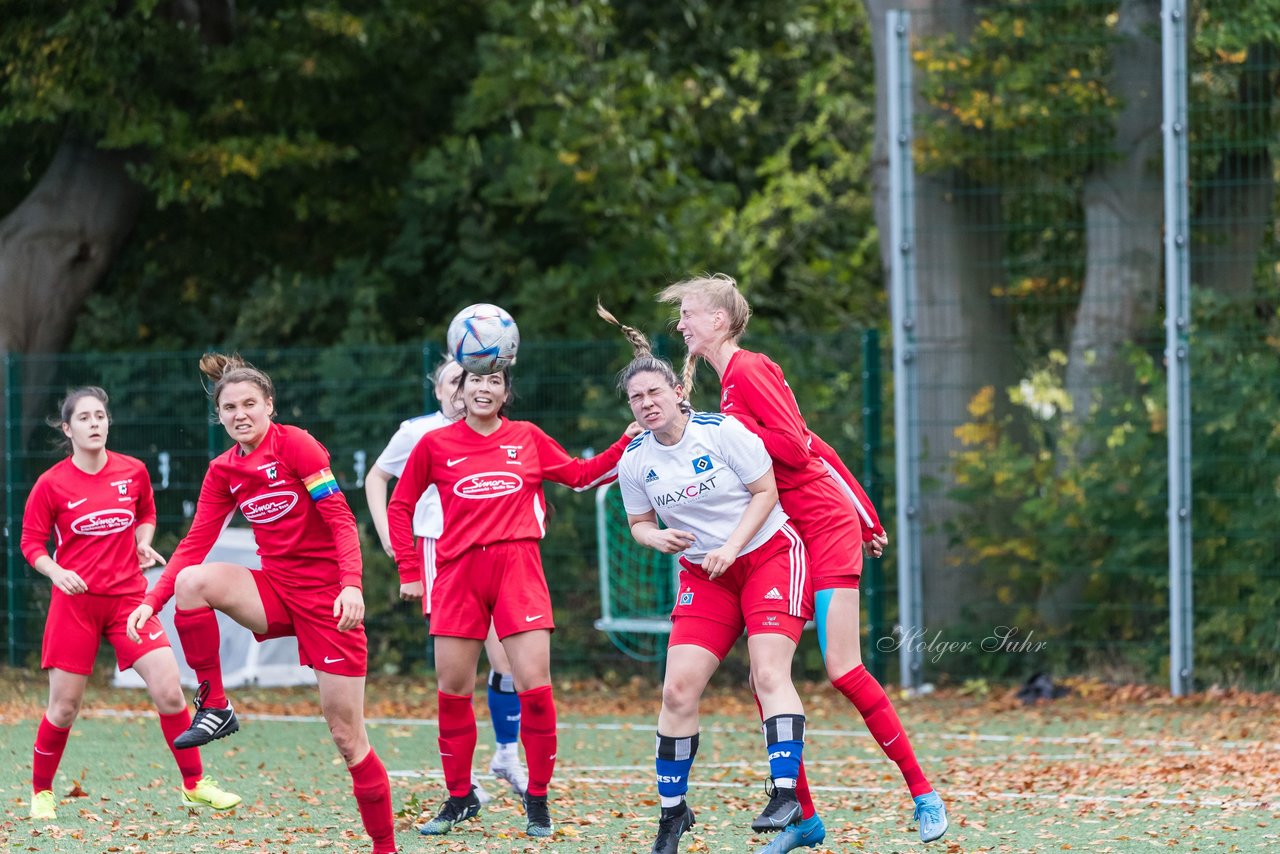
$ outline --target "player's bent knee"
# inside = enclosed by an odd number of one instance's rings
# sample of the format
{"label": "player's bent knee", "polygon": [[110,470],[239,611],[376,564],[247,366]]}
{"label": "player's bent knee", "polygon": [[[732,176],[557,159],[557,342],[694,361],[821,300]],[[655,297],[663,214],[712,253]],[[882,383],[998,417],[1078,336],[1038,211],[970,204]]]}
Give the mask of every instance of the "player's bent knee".
{"label": "player's bent knee", "polygon": [[55,701],[50,703],[46,711],[46,716],[53,725],[60,728],[70,727],[77,717],[80,706],[79,702],[71,701]]}
{"label": "player's bent knee", "polygon": [[769,696],[790,686],[789,668],[772,667],[767,665],[762,665],[757,669],[753,668],[753,684],[755,692],[758,696]]}
{"label": "player's bent knee", "polygon": [[342,725],[338,726],[331,725],[330,730],[334,743],[343,758],[349,766],[369,753],[370,746],[367,738],[362,728]]}
{"label": "player's bent knee", "polygon": [[186,701],[180,685],[175,685],[152,693],[153,701],[158,712],[165,715],[176,714],[182,711],[186,706]]}
{"label": "player's bent knee", "polygon": [[663,686],[662,701],[664,706],[670,711],[676,714],[685,715],[696,712],[698,708],[701,693],[698,687],[690,680],[669,677]]}
{"label": "player's bent knee", "polygon": [[207,605],[206,593],[208,586],[208,575],[203,566],[189,568],[178,574],[174,586],[174,594],[179,606],[186,609]]}

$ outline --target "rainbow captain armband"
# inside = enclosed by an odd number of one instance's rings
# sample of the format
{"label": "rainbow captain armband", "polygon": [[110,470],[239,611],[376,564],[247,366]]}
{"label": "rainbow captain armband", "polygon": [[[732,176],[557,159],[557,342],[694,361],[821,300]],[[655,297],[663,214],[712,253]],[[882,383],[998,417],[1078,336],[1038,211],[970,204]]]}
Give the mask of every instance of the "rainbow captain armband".
{"label": "rainbow captain armband", "polygon": [[318,501],[331,495],[340,493],[340,488],[331,470],[327,467],[305,478],[303,482],[313,501]]}

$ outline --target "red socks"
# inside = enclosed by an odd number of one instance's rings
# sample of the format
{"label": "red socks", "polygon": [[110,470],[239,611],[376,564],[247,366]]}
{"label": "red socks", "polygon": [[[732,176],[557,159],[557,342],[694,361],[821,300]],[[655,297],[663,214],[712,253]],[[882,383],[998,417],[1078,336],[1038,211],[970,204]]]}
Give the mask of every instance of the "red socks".
{"label": "red socks", "polygon": [[529,775],[528,794],[536,797],[545,796],[554,770],[557,747],[557,720],[552,688],[550,684],[519,693],[521,708],[521,725],[520,736],[525,752]]}
{"label": "red socks", "polygon": [[355,765],[347,767],[353,779],[353,791],[365,830],[373,841],[373,854],[395,854],[396,848],[391,794],[388,773],[372,748],[366,757]]}
{"label": "red socks", "polygon": [[[801,818],[806,820],[814,816],[816,811],[807,780],[807,776],[803,760],[800,764],[799,771],[796,781],[796,792],[797,798],[802,808]],[[752,695],[763,723],[764,715],[758,695]]]}
{"label": "red socks", "polygon": [[199,749],[173,749],[173,740],[183,733],[191,724],[190,711],[184,708],[181,712],[170,714],[159,714],[160,724],[165,742],[170,748],[183,779],[183,787],[190,790],[203,778],[203,769]]}
{"label": "red socks", "polygon": [[32,783],[33,793],[52,789],[53,780],[62,757],[70,732],[70,727],[64,728],[56,727],[43,715],[38,728],[33,750]]}
{"label": "red socks", "polygon": [[174,623],[180,638],[187,663],[195,672],[198,680],[209,684],[208,693],[203,701],[206,707],[219,709],[226,708],[229,704],[224,691],[220,658],[220,634],[215,611],[207,607],[188,610],[176,609]]}
{"label": "red socks", "polygon": [[471,791],[472,777],[471,767],[477,739],[477,728],[471,696],[454,695],[438,692],[439,711],[438,715],[439,731],[438,741],[447,789],[452,796],[464,797]]}
{"label": "red socks", "polygon": [[932,791],[932,787],[921,770],[909,741],[893,706],[882,687],[862,664],[832,682],[835,688],[847,697],[861,714],[868,729],[887,756],[898,765],[913,797]]}

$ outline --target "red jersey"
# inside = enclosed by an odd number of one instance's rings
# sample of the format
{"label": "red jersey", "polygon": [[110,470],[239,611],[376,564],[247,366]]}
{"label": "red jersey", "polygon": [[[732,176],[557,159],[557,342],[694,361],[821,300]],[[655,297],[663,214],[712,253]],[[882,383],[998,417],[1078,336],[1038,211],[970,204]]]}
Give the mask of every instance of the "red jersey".
{"label": "red jersey", "polygon": [[334,584],[360,587],[362,570],[356,522],[331,472],[328,451],[304,429],[273,423],[259,446],[250,454],[242,454],[238,444],[211,461],[202,485],[192,526],[170,559],[162,576],[143,601],[158,611],[172,595],[176,575],[187,567],[203,562],[237,509],[252,526],[263,568],[282,587],[315,588]]}
{"label": "red jersey", "polygon": [[478,433],[463,420],[424,435],[413,449],[396,486],[389,507],[390,533],[396,556],[406,556],[399,563],[402,581],[420,580],[419,554],[413,546],[412,515],[419,497],[432,483],[438,487],[444,518],[443,533],[436,543],[439,562],[449,562],[473,547],[518,540],[538,540],[545,535],[545,500],[541,484],[545,479],[582,490],[616,477],[616,466],[629,440],[625,435],[598,456],[585,460],[574,458],[532,422],[502,420],[498,430],[486,437]]}
{"label": "red jersey", "polygon": [[[738,419],[762,440],[773,461],[780,499],[789,491],[798,490],[819,477],[834,477],[860,517],[863,540],[870,540],[872,533],[883,530],[869,498],[829,445],[809,430],[781,368],[765,355],[740,349],[732,355],[722,377],[721,411]],[[789,515],[794,515],[784,499],[783,504]]]}
{"label": "red jersey", "polygon": [[883,534],[884,530],[871,500],[856,478],[843,462],[833,448],[815,433],[810,432],[811,446],[820,456],[838,485],[851,501],[862,523],[864,541],[871,541],[873,534]]}
{"label": "red jersey", "polygon": [[94,475],[80,470],[69,457],[55,464],[37,479],[25,506],[20,550],[32,566],[39,557],[48,555],[47,547],[52,535],[55,543],[53,558],[63,569],[75,571],[84,581],[90,594],[105,595],[141,594],[146,588],[146,581],[137,561],[136,526],[156,523],[154,497],[148,472],[143,462],[126,455],[108,452],[106,465]]}

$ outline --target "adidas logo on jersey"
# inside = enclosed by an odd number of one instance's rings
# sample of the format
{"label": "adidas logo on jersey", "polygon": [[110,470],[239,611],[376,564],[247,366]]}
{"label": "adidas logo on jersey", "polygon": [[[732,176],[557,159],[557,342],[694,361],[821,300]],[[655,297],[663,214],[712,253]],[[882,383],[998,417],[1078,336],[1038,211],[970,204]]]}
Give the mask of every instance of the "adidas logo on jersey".
{"label": "adidas logo on jersey", "polygon": [[646,483],[651,483],[660,479],[655,470],[651,468],[646,475],[645,480]]}
{"label": "adidas logo on jersey", "polygon": [[782,600],[783,598],[777,587],[773,587],[762,597],[766,600]]}

